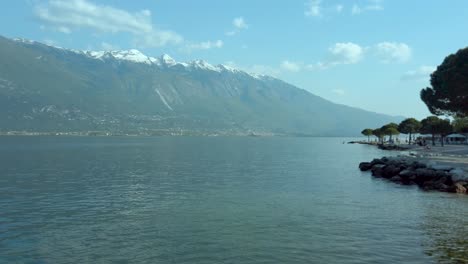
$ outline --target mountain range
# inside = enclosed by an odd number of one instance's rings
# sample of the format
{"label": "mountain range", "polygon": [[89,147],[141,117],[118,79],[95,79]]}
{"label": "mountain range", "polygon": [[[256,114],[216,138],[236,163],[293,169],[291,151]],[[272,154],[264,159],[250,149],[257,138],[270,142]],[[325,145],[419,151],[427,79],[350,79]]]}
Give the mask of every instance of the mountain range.
{"label": "mountain range", "polygon": [[379,127],[388,122],[399,122],[403,117],[389,116],[334,103],[273,77],[249,73],[226,65],[212,65],[202,60],[187,62],[178,62],[166,54],[156,58],[145,55],[137,50],[117,51],[82,51],[60,48],[29,40],[0,37],[0,132],[17,131],[42,132],[74,132],[87,133],[91,131],[110,134],[132,134],[149,135],[172,134],[215,135],[293,135],[316,136],[357,136],[364,127]]}

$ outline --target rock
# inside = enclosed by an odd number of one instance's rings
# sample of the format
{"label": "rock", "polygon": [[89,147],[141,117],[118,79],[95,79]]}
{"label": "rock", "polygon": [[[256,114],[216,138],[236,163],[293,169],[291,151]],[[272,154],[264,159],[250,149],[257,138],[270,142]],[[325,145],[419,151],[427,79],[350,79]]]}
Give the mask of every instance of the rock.
{"label": "rock", "polygon": [[407,169],[405,169],[399,172],[399,176],[402,178],[409,179],[410,176],[415,175],[415,172],[413,170]]}
{"label": "rock", "polygon": [[400,170],[400,168],[395,166],[396,165],[387,165],[383,170],[382,176],[385,178],[390,178],[399,174]]}
{"label": "rock", "polygon": [[423,184],[419,186],[422,187],[424,191],[437,190],[436,185],[434,181],[426,181],[422,183]]}
{"label": "rock", "polygon": [[452,166],[442,165],[432,165],[431,168],[435,170],[448,172],[452,170],[453,168]]}
{"label": "rock", "polygon": [[416,177],[414,173],[414,171],[407,169],[403,169],[405,170],[401,170],[398,176],[401,178],[402,183],[407,185],[412,183],[411,182],[410,177],[413,176],[414,176],[413,182]]}
{"label": "rock", "polygon": [[422,168],[426,168],[427,166],[425,164],[415,161],[414,162],[410,164],[411,168],[415,169],[414,170]]}
{"label": "rock", "polygon": [[440,182],[436,182],[435,184],[434,182],[433,188],[436,190],[444,192],[450,192],[450,188],[449,186],[445,184]]}
{"label": "rock", "polygon": [[453,185],[453,182],[450,176],[443,176],[445,177],[440,177],[437,181],[437,183],[439,183],[447,185]]}
{"label": "rock", "polygon": [[464,171],[464,170],[460,168],[457,168],[452,170],[449,172],[453,175],[452,176],[453,181],[457,182],[458,181],[468,181],[468,173]]}
{"label": "rock", "polygon": [[378,147],[379,149],[386,150],[407,150],[408,148],[396,145],[385,145],[379,144]]}
{"label": "rock", "polygon": [[362,171],[367,171],[371,169],[372,167],[372,163],[368,162],[361,162],[359,165],[359,169]]}
{"label": "rock", "polygon": [[456,194],[457,193],[461,193],[466,194],[467,192],[467,188],[460,182],[458,182],[454,184]]}
{"label": "rock", "polygon": [[371,170],[373,176],[378,177],[382,177],[383,173],[383,170],[386,165],[382,164],[376,164],[378,165],[374,165]]}
{"label": "rock", "polygon": [[399,176],[392,176],[394,177],[390,178],[390,181],[395,182],[397,183],[402,182],[402,178]]}
{"label": "rock", "polygon": [[374,177],[380,177],[388,179],[393,182],[403,184],[413,184],[418,186],[427,191],[432,190],[447,192],[452,192],[468,194],[468,173],[461,168],[453,169],[452,167],[439,165],[434,162],[429,162],[428,165],[411,159],[407,159],[400,157],[384,157],[381,159],[375,159],[370,162],[363,162],[359,164],[360,171],[371,171]]}
{"label": "rock", "polygon": [[415,173],[418,178],[427,179],[427,180],[431,179],[436,178],[436,172],[433,170],[425,168],[419,168],[415,170]]}
{"label": "rock", "polygon": [[371,164],[372,166],[380,164],[385,164],[385,162],[380,159],[373,159],[371,162]]}

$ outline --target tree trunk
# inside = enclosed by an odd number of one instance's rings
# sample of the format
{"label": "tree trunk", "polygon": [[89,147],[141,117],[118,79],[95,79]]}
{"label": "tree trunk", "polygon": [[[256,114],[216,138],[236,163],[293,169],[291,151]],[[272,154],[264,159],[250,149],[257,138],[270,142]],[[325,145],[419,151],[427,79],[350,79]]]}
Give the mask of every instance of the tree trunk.
{"label": "tree trunk", "polygon": [[412,137],[411,131],[409,134],[409,145],[411,145]]}
{"label": "tree trunk", "polygon": [[432,145],[435,146],[435,134],[432,134]]}
{"label": "tree trunk", "polygon": [[444,138],[441,134],[441,146],[444,147]]}

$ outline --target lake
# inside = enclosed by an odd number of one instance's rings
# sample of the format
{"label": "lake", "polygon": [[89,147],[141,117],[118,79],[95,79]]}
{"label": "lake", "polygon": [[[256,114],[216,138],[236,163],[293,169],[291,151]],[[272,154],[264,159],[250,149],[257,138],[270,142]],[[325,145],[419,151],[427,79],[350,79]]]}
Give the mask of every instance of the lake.
{"label": "lake", "polygon": [[374,178],[358,169],[358,163],[397,152],[385,152],[369,146],[343,144],[344,138],[211,137],[0,137],[0,263],[17,263],[468,263],[468,196],[421,191],[414,187],[402,186]]}

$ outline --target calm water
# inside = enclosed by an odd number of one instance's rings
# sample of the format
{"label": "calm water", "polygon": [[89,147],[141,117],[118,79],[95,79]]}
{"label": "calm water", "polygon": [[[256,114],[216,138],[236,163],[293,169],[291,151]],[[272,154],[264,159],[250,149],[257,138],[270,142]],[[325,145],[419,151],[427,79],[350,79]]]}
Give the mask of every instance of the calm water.
{"label": "calm water", "polygon": [[389,154],[367,146],[342,144],[343,139],[327,138],[217,138],[191,137],[118,138],[64,137],[0,137],[0,263],[272,263],[468,263],[468,197],[449,194],[421,192],[413,187],[405,187],[375,179],[357,169],[358,162]]}

